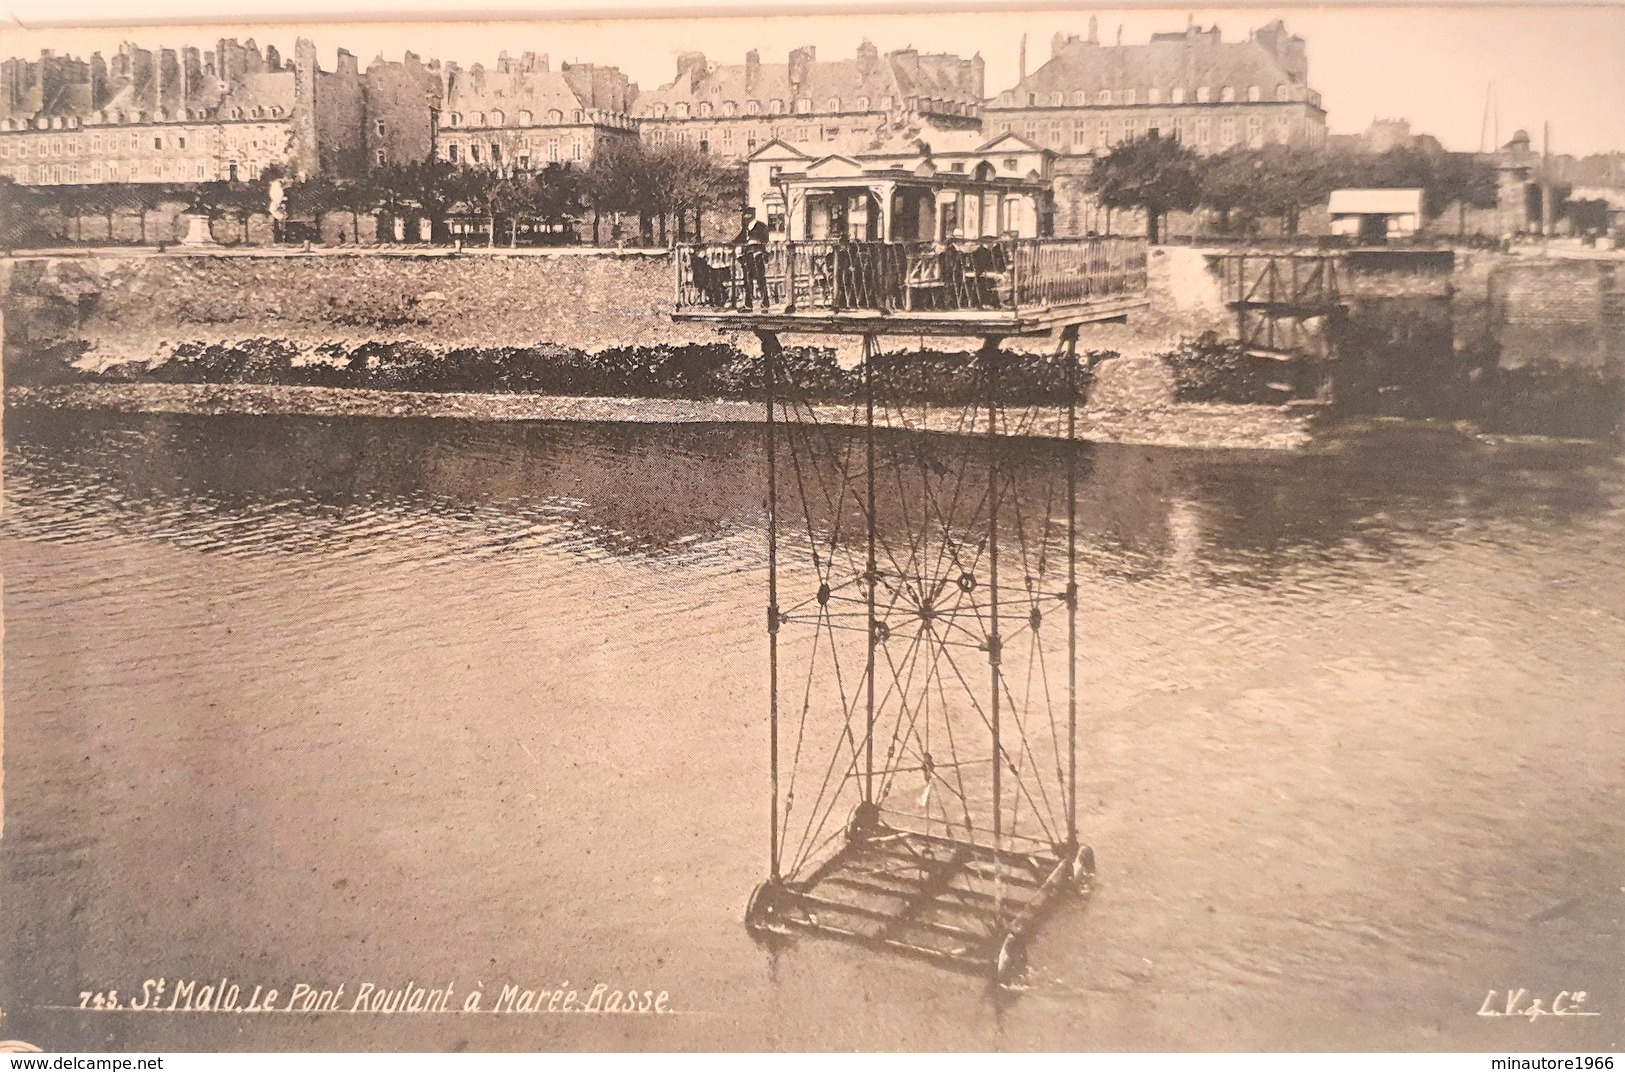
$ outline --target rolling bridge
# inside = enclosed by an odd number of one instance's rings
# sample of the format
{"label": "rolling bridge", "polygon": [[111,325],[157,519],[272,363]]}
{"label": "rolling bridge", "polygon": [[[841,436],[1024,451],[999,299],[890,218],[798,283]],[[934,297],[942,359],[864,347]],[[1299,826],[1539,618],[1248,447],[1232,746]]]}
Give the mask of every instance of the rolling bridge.
{"label": "rolling bridge", "polygon": [[[750,897],[745,922],[755,936],[817,934],[919,958],[1009,984],[1022,978],[1028,942],[1045,917],[1090,888],[1095,856],[1079,837],[1077,814],[1077,409],[1082,391],[1077,346],[1081,327],[1146,307],[1145,245],[1141,240],[989,237],[969,242],[816,240],[678,247],[674,319],[758,336],[766,401],[769,838],[766,879]],[[864,360],[858,395],[834,400],[780,343],[784,333],[861,335]],[[891,336],[978,336],[982,346],[925,391],[908,370],[882,358],[880,341]],[[1055,353],[1036,361],[1000,349],[1008,336],[1054,337]]]}

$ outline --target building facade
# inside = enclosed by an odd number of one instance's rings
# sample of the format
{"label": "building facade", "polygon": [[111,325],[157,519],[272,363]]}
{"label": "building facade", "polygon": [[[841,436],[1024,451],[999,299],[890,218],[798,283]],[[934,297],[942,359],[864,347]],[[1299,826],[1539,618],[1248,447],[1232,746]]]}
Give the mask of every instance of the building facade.
{"label": "building facade", "polygon": [[26,185],[113,183],[189,183],[256,178],[273,164],[293,174],[355,174],[363,165],[360,152],[365,96],[354,56],[340,49],[334,72],[319,68],[314,43],[300,38],[289,61],[274,49],[222,38],[211,52],[190,48],[149,51],[126,43],[108,62],[97,52],[87,61],[45,53],[37,60],[10,59],[0,64],[0,173]]}
{"label": "building facade", "polygon": [[643,138],[650,143],[678,142],[690,144],[724,161],[742,161],[772,140],[839,145],[880,140],[927,122],[943,128],[979,130],[984,84],[983,60],[904,49],[883,54],[866,40],[851,59],[819,61],[812,46],[791,50],[784,64],[762,63],[756,50],[747,53],[743,64],[711,64],[701,52],[683,52],[677,60],[677,77],[672,83],[638,95],[635,110]]}
{"label": "building facade", "polygon": [[1277,19],[1242,42],[1223,42],[1218,28],[1189,27],[1182,33],[1155,33],[1148,44],[1101,46],[1093,17],[1087,38],[1054,36],[1049,61],[985,104],[987,133],[1009,132],[1065,155],[1101,154],[1120,143],[1151,134],[1175,138],[1204,155],[1234,147],[1276,144],[1325,145],[1326,121],[1319,94],[1309,86],[1305,42]]}
{"label": "building facade", "polygon": [[477,63],[466,70],[451,62],[442,68],[436,153],[443,160],[469,166],[531,170],[556,162],[586,166],[605,142],[638,136],[631,106],[637,90],[617,68],[591,64],[562,64],[557,72],[550,69],[548,56],[526,52],[516,62],[503,53],[492,70]]}

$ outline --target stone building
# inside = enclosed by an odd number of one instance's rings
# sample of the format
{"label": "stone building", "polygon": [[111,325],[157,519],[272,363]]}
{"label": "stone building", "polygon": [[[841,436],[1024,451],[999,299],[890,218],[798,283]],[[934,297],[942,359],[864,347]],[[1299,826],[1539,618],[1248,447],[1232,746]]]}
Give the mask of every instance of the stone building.
{"label": "stone building", "polygon": [[1101,46],[1093,17],[1088,37],[1054,35],[1050,60],[986,103],[984,111],[988,133],[1009,131],[1068,156],[1101,153],[1124,141],[1153,133],[1178,139],[1202,154],[1214,153],[1238,145],[1293,144],[1324,145],[1327,125],[1319,94],[1308,85],[1308,65],[1304,38],[1289,34],[1279,19],[1252,33],[1246,42],[1222,42],[1219,29],[1190,26],[1183,32],[1154,34],[1148,44]]}
{"label": "stone building", "polygon": [[644,139],[650,143],[685,142],[725,161],[743,160],[775,138],[801,144],[885,140],[889,132],[909,129],[927,121],[944,128],[979,130],[984,84],[983,60],[904,49],[882,54],[866,40],[852,59],[818,60],[811,45],[790,51],[785,64],[762,63],[756,50],[747,53],[743,64],[710,64],[702,53],[688,52],[679,55],[675,82],[638,95],[635,109]]}
{"label": "stone building", "polygon": [[366,166],[370,168],[426,160],[435,155],[436,129],[443,89],[439,61],[432,60],[426,65],[416,53],[406,52],[402,62],[389,62],[380,54],[365,70],[363,84],[365,121],[361,132]]}
{"label": "stone building", "polygon": [[617,68],[591,64],[561,64],[559,71],[551,71],[547,55],[526,52],[516,62],[503,52],[492,70],[477,63],[465,70],[451,62],[442,67],[436,155],[453,163],[487,167],[532,169],[556,162],[585,166],[606,141],[636,137],[636,124],[631,112],[636,89]]}
{"label": "stone building", "polygon": [[353,56],[340,49],[334,72],[319,68],[314,43],[300,38],[289,61],[274,48],[222,38],[211,52],[192,47],[151,51],[125,43],[108,62],[98,52],[87,61],[45,53],[36,61],[12,59],[0,63],[0,172],[22,184],[181,183],[255,178],[272,164],[296,174],[355,174],[364,166],[360,153],[364,106],[362,79]]}

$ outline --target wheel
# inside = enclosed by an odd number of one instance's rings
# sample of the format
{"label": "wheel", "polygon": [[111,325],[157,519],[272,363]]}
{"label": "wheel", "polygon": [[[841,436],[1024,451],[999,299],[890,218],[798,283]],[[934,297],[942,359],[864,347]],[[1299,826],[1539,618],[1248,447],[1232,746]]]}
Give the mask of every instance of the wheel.
{"label": "wheel", "polygon": [[1095,857],[1092,848],[1088,846],[1081,846],[1074,855],[1071,864],[1071,878],[1074,886],[1080,889],[1086,888],[1094,876],[1096,869]]}
{"label": "wheel", "polygon": [[770,881],[758,885],[751,895],[745,914],[745,923],[748,931],[755,937],[762,937],[779,932],[783,928],[778,920],[781,888],[777,883]]}
{"label": "wheel", "polygon": [[995,980],[999,986],[1012,986],[1020,983],[1027,967],[1026,944],[1014,934],[1005,937],[999,951],[995,966]]}

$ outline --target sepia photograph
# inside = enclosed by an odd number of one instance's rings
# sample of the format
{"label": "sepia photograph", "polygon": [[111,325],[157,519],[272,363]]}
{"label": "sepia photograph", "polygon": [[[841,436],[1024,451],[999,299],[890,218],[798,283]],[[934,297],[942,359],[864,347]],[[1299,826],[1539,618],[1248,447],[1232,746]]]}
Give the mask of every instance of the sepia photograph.
{"label": "sepia photograph", "polygon": [[0,24],[0,326],[3,330],[3,733],[0,737],[0,1047],[12,1068],[166,1067],[51,1063],[28,1054],[986,1053],[1479,1055],[1466,1067],[1608,1069],[1625,1041],[1625,5],[1129,6],[967,3],[550,10],[101,10],[35,3]]}

